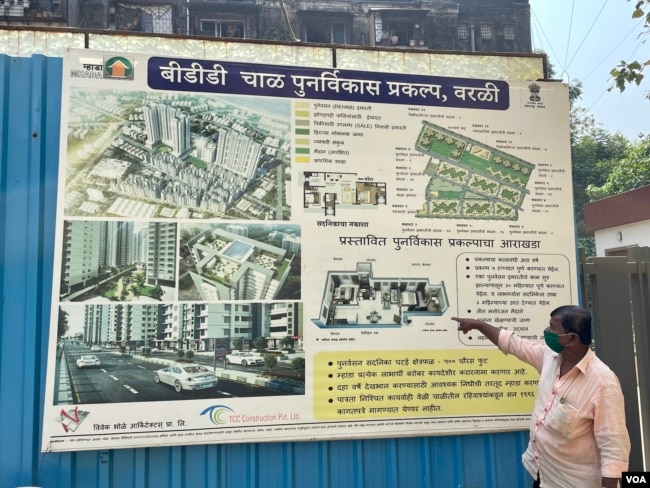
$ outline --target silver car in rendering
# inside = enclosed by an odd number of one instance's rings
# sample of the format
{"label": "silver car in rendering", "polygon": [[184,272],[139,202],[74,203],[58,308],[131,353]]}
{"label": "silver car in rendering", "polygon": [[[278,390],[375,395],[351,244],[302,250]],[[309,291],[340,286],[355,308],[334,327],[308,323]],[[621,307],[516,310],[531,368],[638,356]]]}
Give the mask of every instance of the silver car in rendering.
{"label": "silver car in rendering", "polygon": [[78,368],[91,367],[98,367],[101,365],[100,361],[97,356],[93,355],[83,355],[77,360],[76,364]]}
{"label": "silver car in rendering", "polygon": [[172,365],[154,372],[154,381],[157,383],[164,383],[173,386],[178,393],[184,390],[193,390],[209,388],[216,386],[218,381],[215,373],[203,366],[195,364],[190,365]]}
{"label": "silver car in rendering", "polygon": [[242,366],[255,365],[264,365],[264,359],[259,354],[243,351],[234,350],[230,354],[226,355],[226,364],[238,364]]}

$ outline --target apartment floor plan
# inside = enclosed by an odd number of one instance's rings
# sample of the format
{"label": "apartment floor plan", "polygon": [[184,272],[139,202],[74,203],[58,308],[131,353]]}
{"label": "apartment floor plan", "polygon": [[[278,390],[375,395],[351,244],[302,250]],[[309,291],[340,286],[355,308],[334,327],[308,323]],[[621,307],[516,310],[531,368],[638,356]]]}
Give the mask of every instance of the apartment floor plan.
{"label": "apartment floor plan", "polygon": [[356,173],[304,172],[303,208],[310,210],[317,210],[327,216],[336,216],[337,207],[342,205],[361,206],[386,205],[386,183],[358,179]]}
{"label": "apartment floor plan", "polygon": [[426,200],[423,206],[417,213],[418,217],[439,218],[505,220],[517,220],[524,199],[528,192],[526,188],[531,174],[535,166],[514,156],[428,122],[424,122],[416,142],[416,150],[431,156],[424,172],[430,176],[425,193]]}
{"label": "apartment floor plan", "polygon": [[448,309],[448,300],[444,283],[431,284],[428,278],[402,278],[396,277],[374,278],[371,263],[360,262],[354,271],[328,271],[324,293],[321,305],[321,316],[317,319],[313,319],[314,323],[322,328],[379,327],[399,327],[410,325],[414,316],[441,316]]}

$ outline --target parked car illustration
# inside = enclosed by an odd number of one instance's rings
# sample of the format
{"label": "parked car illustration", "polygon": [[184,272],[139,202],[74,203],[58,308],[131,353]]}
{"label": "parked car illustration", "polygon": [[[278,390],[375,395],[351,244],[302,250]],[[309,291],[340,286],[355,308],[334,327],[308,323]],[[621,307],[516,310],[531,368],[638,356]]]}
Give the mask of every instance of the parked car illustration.
{"label": "parked car illustration", "polygon": [[184,390],[192,390],[209,388],[216,386],[218,381],[216,375],[211,371],[205,367],[200,365],[173,365],[154,372],[154,381],[157,383],[164,383],[173,386],[178,393]]}
{"label": "parked car illustration", "polygon": [[264,364],[264,360],[260,355],[253,353],[249,352],[245,352],[234,350],[230,354],[226,355],[226,364],[238,364],[243,366],[254,365],[260,365]]}
{"label": "parked car illustration", "polygon": [[99,359],[94,355],[83,355],[77,360],[76,364],[78,368],[91,367],[99,367],[101,364]]}

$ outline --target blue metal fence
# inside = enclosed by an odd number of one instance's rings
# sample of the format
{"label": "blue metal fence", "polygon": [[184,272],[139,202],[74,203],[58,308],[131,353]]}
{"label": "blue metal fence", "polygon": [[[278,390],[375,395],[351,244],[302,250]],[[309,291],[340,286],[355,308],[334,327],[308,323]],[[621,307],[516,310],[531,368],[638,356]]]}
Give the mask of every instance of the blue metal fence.
{"label": "blue metal fence", "polygon": [[340,487],[369,488],[510,488],[529,487],[532,481],[521,465],[520,456],[526,446],[528,435],[524,432],[458,436],[288,443],[237,444],[88,451],[69,453],[40,453],[40,442],[49,328],[59,144],[62,59],[38,55],[18,58],[0,55],[0,255],[1,262],[0,343],[0,488],[28,485],[44,487],[143,488],[153,487],[314,488]]}

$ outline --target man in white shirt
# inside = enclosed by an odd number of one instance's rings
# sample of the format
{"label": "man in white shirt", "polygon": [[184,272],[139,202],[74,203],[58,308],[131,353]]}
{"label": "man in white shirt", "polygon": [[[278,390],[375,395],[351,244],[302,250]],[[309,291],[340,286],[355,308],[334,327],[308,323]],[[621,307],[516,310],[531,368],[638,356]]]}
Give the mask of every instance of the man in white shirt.
{"label": "man in white shirt", "polygon": [[546,345],[520,337],[512,332],[475,319],[453,317],[460,331],[467,333],[471,330],[478,330],[506,354],[511,354],[534,367],[540,374],[537,395],[531,419],[529,445],[522,457],[522,462],[535,481],[533,488],[617,488],[622,472],[628,469],[630,442],[625,422],[624,401],[618,377],[591,351],[591,317],[588,311],[580,307],[568,305],[555,309],[551,314],[549,326],[544,332]]}

